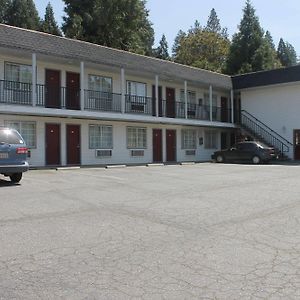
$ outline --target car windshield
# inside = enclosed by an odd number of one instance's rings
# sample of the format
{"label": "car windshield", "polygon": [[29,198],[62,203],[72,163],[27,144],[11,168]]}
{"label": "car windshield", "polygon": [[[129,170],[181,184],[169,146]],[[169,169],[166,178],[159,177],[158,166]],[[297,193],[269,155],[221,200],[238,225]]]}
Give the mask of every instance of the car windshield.
{"label": "car windshield", "polygon": [[24,144],[24,143],[20,135],[16,131],[9,129],[0,129],[0,144]]}

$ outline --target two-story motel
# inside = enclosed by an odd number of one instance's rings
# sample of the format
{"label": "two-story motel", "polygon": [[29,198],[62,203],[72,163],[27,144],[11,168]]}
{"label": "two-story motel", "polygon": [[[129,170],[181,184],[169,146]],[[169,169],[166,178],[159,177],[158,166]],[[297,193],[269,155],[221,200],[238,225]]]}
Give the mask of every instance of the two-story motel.
{"label": "two-story motel", "polygon": [[229,144],[233,127],[233,97],[231,77],[156,59],[79,41],[0,24],[0,124],[18,129],[26,141],[31,153],[30,162],[32,166],[80,165],[137,164],[141,163],[198,161],[209,160],[212,152],[221,147],[221,139],[223,144]]}
{"label": "two-story motel", "polygon": [[[241,120],[241,108],[258,115],[263,120],[263,112],[269,104],[262,99],[265,95],[265,90],[269,91],[268,99],[272,102],[282,88],[286,91],[291,84],[297,86],[295,97],[298,95],[300,76],[292,77],[287,76],[295,69],[282,69],[281,80],[272,80],[272,73],[263,72],[265,79],[251,75],[232,77],[212,72],[80,41],[0,24],[0,125],[12,127],[20,131],[30,149],[30,165],[35,166],[94,165],[166,163],[209,160],[212,153],[217,149],[229,147],[234,141],[237,127],[233,122]],[[296,124],[289,125],[286,121],[279,129],[283,131],[279,136],[290,140]],[[280,119],[280,112],[274,112],[272,122]],[[293,144],[288,155],[293,158]],[[259,78],[254,82],[247,78]]]}

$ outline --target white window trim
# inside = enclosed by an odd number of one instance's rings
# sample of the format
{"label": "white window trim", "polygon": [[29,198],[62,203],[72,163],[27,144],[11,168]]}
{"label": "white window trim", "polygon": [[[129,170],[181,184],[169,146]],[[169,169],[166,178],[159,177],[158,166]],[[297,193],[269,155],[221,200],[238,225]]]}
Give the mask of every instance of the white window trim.
{"label": "white window trim", "polygon": [[[182,150],[196,150],[197,148],[197,131],[194,129],[182,129],[181,132],[181,141],[182,145],[181,143]],[[184,144],[184,135],[188,132],[193,132],[194,136],[194,146],[192,147],[186,147]]]}
{"label": "white window trim", "polygon": [[[97,149],[106,150],[112,150],[114,145],[113,144],[113,135],[114,135],[113,131],[113,127],[112,125],[100,124],[89,124],[89,131],[88,135],[89,139],[89,149],[93,150]],[[112,147],[102,147],[104,146],[91,147],[91,139],[90,141],[91,135],[90,137],[91,132],[90,129],[92,126],[95,127],[99,128],[100,127],[107,127],[111,128],[111,144],[110,146]]]}
{"label": "white window trim", "polygon": [[[141,127],[127,126],[126,129],[126,135],[127,149],[134,150],[143,150],[147,149],[147,128],[145,127]],[[137,131],[139,129],[145,130],[145,145],[142,147],[129,147],[128,138],[129,140],[128,129],[131,129],[129,128],[134,129]]]}

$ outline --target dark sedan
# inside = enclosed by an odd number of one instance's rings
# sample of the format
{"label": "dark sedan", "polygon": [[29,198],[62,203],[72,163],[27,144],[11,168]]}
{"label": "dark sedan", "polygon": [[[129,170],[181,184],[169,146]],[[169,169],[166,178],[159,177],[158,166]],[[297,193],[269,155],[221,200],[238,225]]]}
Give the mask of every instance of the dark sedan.
{"label": "dark sedan", "polygon": [[245,142],[241,142],[237,144],[231,148],[226,150],[217,151],[211,156],[213,160],[219,163],[228,162],[251,162],[254,164],[258,164],[269,161],[276,158],[277,156],[274,148],[268,147],[258,142],[250,141]]}

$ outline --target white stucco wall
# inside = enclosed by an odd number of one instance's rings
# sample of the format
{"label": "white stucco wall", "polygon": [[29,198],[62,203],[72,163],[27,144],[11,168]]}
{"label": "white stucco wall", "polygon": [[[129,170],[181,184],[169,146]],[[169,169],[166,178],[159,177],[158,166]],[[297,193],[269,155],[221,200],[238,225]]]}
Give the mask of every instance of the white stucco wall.
{"label": "white stucco wall", "polygon": [[[300,129],[300,120],[299,116],[300,108],[300,83],[295,84],[283,85],[277,85],[252,89],[244,90],[241,93],[241,108],[252,114],[276,132],[293,144],[293,129]],[[290,148],[289,157],[293,159],[293,149]]]}

